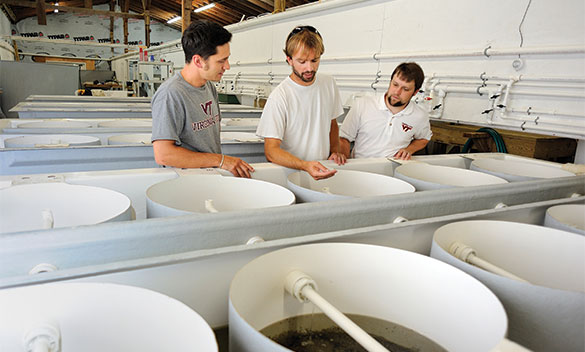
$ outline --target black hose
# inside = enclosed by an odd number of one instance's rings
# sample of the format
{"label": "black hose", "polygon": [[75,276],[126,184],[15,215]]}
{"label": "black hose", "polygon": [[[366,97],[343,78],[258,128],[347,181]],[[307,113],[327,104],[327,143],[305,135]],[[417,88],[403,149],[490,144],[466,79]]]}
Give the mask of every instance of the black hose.
{"label": "black hose", "polygon": [[[501,136],[498,132],[493,129],[489,128],[481,128],[476,132],[485,132],[489,134],[492,138],[496,144],[497,152],[503,153],[507,153],[507,150],[504,142]],[[469,138],[464,145],[462,151],[462,153],[467,153],[471,148],[472,143],[473,145],[473,139]]]}

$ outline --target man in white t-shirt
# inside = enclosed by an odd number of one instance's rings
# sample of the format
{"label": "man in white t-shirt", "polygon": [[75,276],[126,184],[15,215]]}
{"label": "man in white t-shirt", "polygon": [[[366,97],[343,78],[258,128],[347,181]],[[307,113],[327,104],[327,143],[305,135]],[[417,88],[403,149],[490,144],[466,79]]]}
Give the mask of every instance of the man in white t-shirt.
{"label": "man in white t-shirt", "polygon": [[348,113],[341,127],[340,134],[340,143],[342,152],[348,157],[350,157],[350,143],[354,141],[354,145],[351,156],[355,158],[380,157],[392,157],[407,160],[417,151],[423,149],[431,138],[432,134],[428,117],[428,113],[411,100],[421,87],[424,79],[424,74],[418,63],[401,63],[393,72],[388,90],[383,97],[378,98],[369,96],[358,99]]}
{"label": "man in white t-shirt", "polygon": [[298,26],[288,36],[284,50],[287,62],[292,67],[292,73],[280,83],[270,95],[264,108],[256,133],[259,136],[264,138],[266,157],[268,161],[287,167],[306,171],[315,179],[324,179],[332,176],[337,172],[323,166],[318,160],[332,159],[339,165],[344,164],[346,159],[339,149],[339,129],[336,118],[344,113],[339,91],[333,78],[327,75],[317,73],[321,56],[324,51],[323,41],[317,30],[311,26]]}

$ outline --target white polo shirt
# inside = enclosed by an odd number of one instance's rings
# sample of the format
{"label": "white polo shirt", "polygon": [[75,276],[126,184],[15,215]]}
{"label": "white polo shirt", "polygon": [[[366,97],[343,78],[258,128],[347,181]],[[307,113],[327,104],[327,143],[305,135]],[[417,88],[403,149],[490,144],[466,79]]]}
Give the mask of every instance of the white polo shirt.
{"label": "white polo shirt", "polygon": [[340,129],[340,136],[355,144],[351,155],[355,158],[382,157],[393,157],[399,150],[407,147],[413,139],[423,139],[430,140],[432,135],[429,122],[428,113],[412,101],[401,111],[394,115],[387,107],[385,103],[385,96],[377,97],[367,96],[361,98],[356,101],[346,116]]}
{"label": "white polo shirt", "polygon": [[282,141],[281,148],[301,159],[309,161],[316,160],[326,160],[330,153],[330,142],[329,137],[332,120],[343,114],[343,108],[339,91],[333,77],[318,73],[316,77],[314,83],[308,86],[301,86],[288,77],[281,82],[270,95],[263,110],[256,134],[264,138],[276,138]]}

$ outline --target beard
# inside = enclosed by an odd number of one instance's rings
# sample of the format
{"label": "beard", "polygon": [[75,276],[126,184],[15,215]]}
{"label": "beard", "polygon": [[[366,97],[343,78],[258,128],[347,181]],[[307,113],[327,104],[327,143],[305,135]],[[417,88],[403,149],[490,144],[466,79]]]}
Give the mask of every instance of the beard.
{"label": "beard", "polygon": [[400,107],[405,105],[406,103],[399,100],[397,102],[393,103],[391,102],[391,98],[389,95],[387,98],[388,104],[394,107]]}
{"label": "beard", "polygon": [[[292,70],[295,75],[304,82],[307,83],[313,82],[316,76],[316,71],[306,71],[302,73],[300,73],[294,69],[294,67],[293,66]],[[309,79],[304,78],[303,74],[307,74],[310,73],[312,74],[312,77]]]}

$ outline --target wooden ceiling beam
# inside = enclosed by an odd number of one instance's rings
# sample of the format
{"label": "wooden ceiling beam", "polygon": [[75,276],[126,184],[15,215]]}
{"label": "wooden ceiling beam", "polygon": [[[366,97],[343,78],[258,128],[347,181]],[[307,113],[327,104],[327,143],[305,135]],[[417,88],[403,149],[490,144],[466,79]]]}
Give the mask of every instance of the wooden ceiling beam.
{"label": "wooden ceiling beam", "polygon": [[181,9],[181,17],[182,15],[181,24],[181,32],[183,32],[188,28],[191,23],[192,5],[192,1],[190,0],[181,0],[182,4]]}
{"label": "wooden ceiling beam", "polygon": [[47,24],[46,17],[46,6],[44,0],[36,0],[36,10],[37,20],[39,25],[45,25]]}
{"label": "wooden ceiling beam", "polygon": [[84,0],[84,6],[85,8],[92,9],[93,7],[92,0]]}
{"label": "wooden ceiling beam", "polygon": [[16,23],[16,16],[12,10],[9,6],[5,4],[1,4],[2,11],[4,12],[13,24]]}
{"label": "wooden ceiling beam", "polygon": [[38,0],[36,2],[32,1],[12,0],[0,0],[0,4],[6,4],[14,6],[37,8],[37,3],[43,3],[45,10],[52,10],[57,9],[64,12],[80,13],[89,15],[93,15],[121,17],[142,19],[143,15],[139,14],[135,14],[127,13],[106,11],[75,7],[63,6],[56,6],[49,4],[45,4],[44,1]]}

